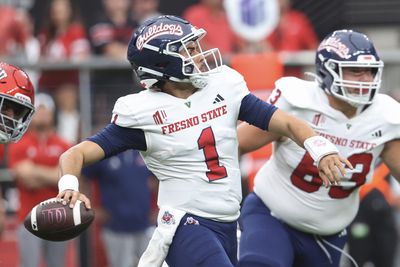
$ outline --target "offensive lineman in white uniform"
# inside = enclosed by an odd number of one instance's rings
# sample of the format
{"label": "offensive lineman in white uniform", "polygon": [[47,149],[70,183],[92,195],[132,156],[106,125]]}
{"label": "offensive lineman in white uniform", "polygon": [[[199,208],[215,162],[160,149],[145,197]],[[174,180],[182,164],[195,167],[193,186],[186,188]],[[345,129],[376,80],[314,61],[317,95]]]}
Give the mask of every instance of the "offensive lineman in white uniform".
{"label": "offensive lineman in white uniform", "polygon": [[[325,184],[338,183],[345,171],[342,163],[351,164],[338,156],[336,147],[327,140],[318,136],[306,123],[281,111],[250,94],[241,75],[227,66],[221,66],[221,57],[218,49],[202,51],[199,42],[205,34],[204,30],[196,28],[186,21],[174,16],[162,16],[149,20],[135,32],[128,47],[128,59],[148,90],[120,98],[115,104],[111,123],[96,135],[77,145],[60,157],[61,178],[59,182],[60,199],[71,200],[70,205],[74,205],[78,198],[90,208],[90,202],[84,195],[79,193],[77,178],[83,166],[128,149],[139,149],[148,167],[160,180],[158,202],[160,209],[157,228],[139,264],[142,267],[159,267],[165,257],[170,267],[182,267],[195,266],[214,267],[235,266],[237,262],[236,225],[241,201],[240,174],[238,163],[238,147],[236,129],[238,119],[244,120],[257,126],[289,137],[308,149],[324,174]],[[316,147],[315,142],[322,145]]]}
{"label": "offensive lineman in white uniform", "polygon": [[240,223],[242,231],[240,246],[239,267],[264,267],[269,266],[292,267],[337,267],[347,238],[345,229],[355,217],[359,204],[359,186],[365,183],[371,178],[376,159],[380,156],[396,178],[400,179],[400,163],[399,159],[400,147],[400,104],[387,95],[378,94],[383,63],[379,58],[372,43],[364,34],[346,30],[333,32],[322,41],[316,53],[316,62],[317,74],[315,82],[301,80],[293,77],[282,78],[276,82],[276,88],[267,101],[283,110],[307,121],[319,135],[324,136],[338,147],[341,155],[347,158],[354,167],[339,184],[327,188],[322,186],[322,181],[310,155],[290,140],[258,129],[245,123],[240,126],[238,131],[239,149],[244,153],[258,148],[267,143],[274,141],[274,151],[270,160],[260,169],[255,178],[254,192],[246,198],[241,214]]}

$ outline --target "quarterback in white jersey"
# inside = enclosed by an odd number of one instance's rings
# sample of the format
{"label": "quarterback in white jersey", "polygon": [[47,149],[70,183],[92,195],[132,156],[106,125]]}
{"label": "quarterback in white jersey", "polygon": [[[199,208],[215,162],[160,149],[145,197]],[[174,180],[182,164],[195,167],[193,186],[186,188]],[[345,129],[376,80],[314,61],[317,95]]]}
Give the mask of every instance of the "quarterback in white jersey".
{"label": "quarterback in white jersey", "polygon": [[218,49],[201,50],[200,42],[206,31],[193,27],[189,22],[174,16],[161,16],[149,20],[136,30],[129,44],[128,59],[147,90],[118,99],[113,110],[112,122],[101,131],[63,154],[60,159],[62,175],[59,182],[59,198],[66,200],[71,198],[70,205],[74,206],[76,199],[81,199],[90,208],[90,201],[78,191],[77,177],[82,166],[128,149],[136,149],[140,151],[148,167],[160,181],[159,186],[158,204],[160,209],[157,227],[149,244],[139,263],[140,267],[160,267],[165,258],[170,267],[204,266],[211,267],[229,267],[237,265],[237,253],[236,226],[241,200],[241,179],[238,161],[238,146],[236,128],[238,120],[246,121],[262,129],[278,133],[291,138],[300,146],[307,148],[318,163],[326,184],[337,183],[345,172],[343,163],[351,165],[347,160],[338,156],[336,147],[326,139],[317,135],[307,123],[282,111],[250,94],[242,76],[231,68],[224,66]]}
{"label": "quarterback in white jersey", "polygon": [[[343,231],[355,217],[359,204],[359,187],[371,178],[376,160],[380,156],[396,177],[400,179],[400,165],[398,158],[400,147],[400,104],[389,96],[378,93],[383,65],[372,44],[365,35],[353,31],[341,30],[333,33],[323,40],[317,51],[317,81],[306,81],[291,77],[282,78],[276,82],[276,87],[270,97],[268,102],[287,112],[305,120],[321,136],[325,137],[338,147],[340,154],[348,159],[354,167],[342,180],[340,184],[324,187],[317,168],[309,154],[289,139],[259,131],[250,125],[241,125],[238,134],[240,149],[245,153],[273,140],[273,155],[257,173],[254,183],[254,192],[246,199],[242,212],[242,235],[239,266],[302,266],[306,267],[338,266],[346,235]],[[285,243],[285,236],[302,243],[302,249],[296,245],[296,241]],[[265,233],[253,234],[260,229],[265,229]],[[276,251],[282,248],[286,253]],[[261,245],[262,249],[254,248]]]}
{"label": "quarterback in white jersey", "polygon": [[[136,94],[123,97],[118,100],[113,111],[114,123],[119,126],[140,129],[145,132],[147,150],[141,152],[147,166],[160,181],[159,188],[158,205],[175,207],[190,213],[206,218],[230,222],[238,218],[241,199],[241,186],[240,171],[238,167],[238,154],[236,132],[236,126],[241,101],[249,92],[241,75],[227,66],[221,66],[219,72],[210,74],[207,87],[197,91],[186,99],[174,98],[167,94],[161,94],[156,90],[149,89]],[[227,177],[238,177],[234,179],[224,179]],[[146,106],[142,103],[153,103]]]}

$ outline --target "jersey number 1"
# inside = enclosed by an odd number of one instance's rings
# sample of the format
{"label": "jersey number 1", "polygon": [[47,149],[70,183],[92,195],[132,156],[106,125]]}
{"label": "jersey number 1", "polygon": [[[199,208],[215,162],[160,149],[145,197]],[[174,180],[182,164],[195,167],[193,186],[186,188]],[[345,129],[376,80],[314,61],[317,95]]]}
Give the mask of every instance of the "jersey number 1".
{"label": "jersey number 1", "polygon": [[213,181],[227,177],[227,172],[225,167],[219,164],[219,160],[218,153],[216,149],[215,138],[211,126],[202,130],[201,134],[197,141],[199,149],[202,149],[205,157],[205,162],[209,171],[206,172],[206,175],[209,181]]}

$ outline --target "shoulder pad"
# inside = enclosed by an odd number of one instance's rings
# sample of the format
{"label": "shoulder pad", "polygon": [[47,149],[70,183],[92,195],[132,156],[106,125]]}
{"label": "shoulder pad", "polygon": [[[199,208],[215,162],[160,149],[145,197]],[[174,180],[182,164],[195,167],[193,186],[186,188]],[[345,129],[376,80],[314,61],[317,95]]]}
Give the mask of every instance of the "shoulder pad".
{"label": "shoulder pad", "polygon": [[216,73],[211,76],[214,80],[219,81],[223,81],[226,85],[226,83],[231,84],[237,84],[242,83],[244,82],[244,78],[239,72],[232,68],[225,65],[224,65],[220,67],[220,71]]}
{"label": "shoulder pad", "polygon": [[116,102],[113,109],[113,119],[114,123],[120,126],[125,127],[132,127],[136,126],[138,118],[137,119],[137,114],[141,114],[142,109],[147,106],[142,103],[147,103],[147,96],[150,90],[145,90],[136,94],[132,94],[125,96],[119,98]]}
{"label": "shoulder pad", "polygon": [[209,83],[206,90],[211,90],[215,92],[217,90],[239,101],[244,97],[244,95],[248,94],[249,92],[248,88],[242,75],[237,71],[225,65],[222,65],[220,71],[210,75]]}
{"label": "shoulder pad", "polygon": [[310,108],[315,107],[315,103],[314,98],[317,91],[315,87],[319,87],[317,83],[313,81],[307,81],[294,77],[283,77],[275,82],[275,88],[280,90],[284,98],[292,105],[299,108]]}
{"label": "shoulder pad", "polygon": [[375,112],[379,112],[388,123],[393,124],[400,124],[400,103],[398,102],[390,96],[385,94],[378,94],[375,99],[373,105],[377,105],[377,111]]}

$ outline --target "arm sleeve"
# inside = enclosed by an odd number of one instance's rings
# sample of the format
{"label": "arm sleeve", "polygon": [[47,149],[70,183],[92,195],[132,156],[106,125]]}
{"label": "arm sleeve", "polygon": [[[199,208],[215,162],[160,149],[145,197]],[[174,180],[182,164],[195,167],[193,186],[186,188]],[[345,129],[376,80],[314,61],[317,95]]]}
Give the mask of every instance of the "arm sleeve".
{"label": "arm sleeve", "polygon": [[147,150],[147,146],[143,130],[139,129],[135,129],[123,127],[111,123],[102,130],[93,136],[89,137],[87,140],[94,142],[100,146],[104,150],[105,154],[105,158],[115,155],[128,149],[134,149],[143,151]]}
{"label": "arm sleeve", "polygon": [[254,95],[250,93],[243,98],[241,102],[241,105],[239,113],[239,120],[245,121],[252,125],[253,125],[263,130],[268,130],[268,126],[271,118],[274,113],[278,108],[275,106],[267,103],[258,98]]}

